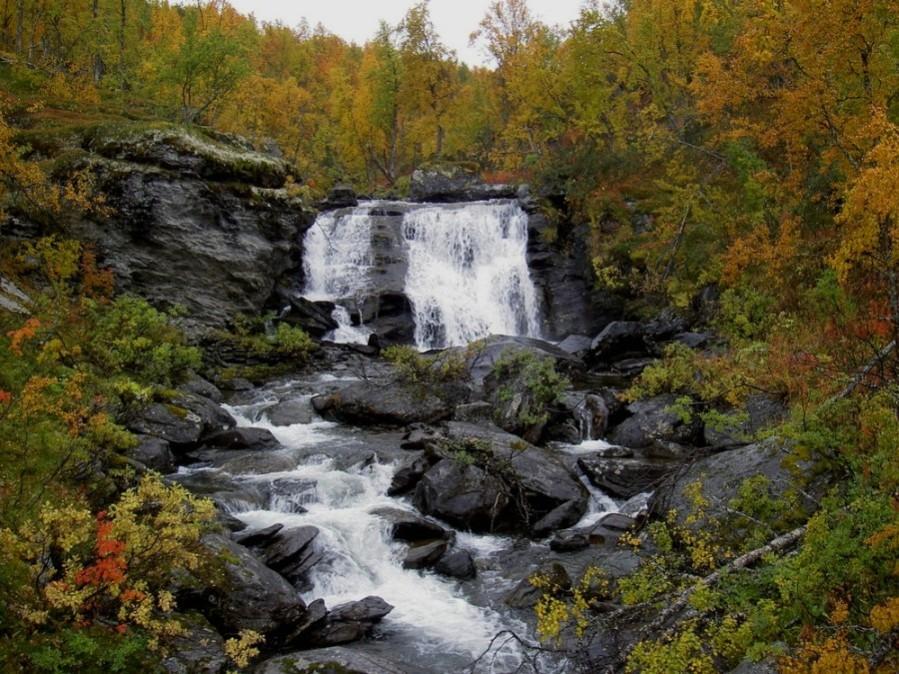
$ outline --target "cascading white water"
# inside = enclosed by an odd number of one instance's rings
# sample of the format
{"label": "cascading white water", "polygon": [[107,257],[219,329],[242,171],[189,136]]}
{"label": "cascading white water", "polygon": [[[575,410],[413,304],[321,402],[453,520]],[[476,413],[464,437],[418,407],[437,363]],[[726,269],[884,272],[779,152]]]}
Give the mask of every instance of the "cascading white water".
{"label": "cascading white water", "polygon": [[304,239],[305,252],[303,262],[306,281],[304,296],[313,301],[331,301],[359,296],[368,288],[370,271],[372,264],[371,237],[371,221],[367,208],[359,207],[348,212],[333,211],[320,214],[313,225],[307,232]]}
{"label": "cascading white water", "polygon": [[409,251],[409,264],[405,284],[405,293],[413,305],[416,329],[415,334],[417,346],[422,349],[464,345],[491,334],[539,336],[539,326],[537,294],[527,266],[527,215],[516,202],[473,202],[462,207],[430,206],[409,211],[404,217],[403,232]]}
{"label": "cascading white water", "polygon": [[490,334],[540,336],[539,304],[527,263],[527,215],[514,200],[428,206],[372,201],[351,209],[321,213],[305,237],[304,269],[306,280],[304,295],[312,301],[324,300],[339,303],[333,315],[339,327],[325,338],[332,341],[365,343],[372,332],[362,326],[353,326],[348,309],[360,305],[365,296],[373,291],[372,212],[394,206],[405,212],[400,223],[403,250],[395,251],[408,261],[403,291],[413,306],[416,346],[422,350],[464,345]]}
{"label": "cascading white water", "polygon": [[[281,522],[287,528],[312,525],[320,531],[317,541],[326,553],[310,574],[314,589],[303,597],[308,601],[322,597],[329,608],[375,594],[395,606],[383,623],[391,643],[413,648],[418,657],[439,658],[427,671],[459,671],[484,650],[497,632],[510,626],[523,632],[525,627],[500,616],[497,612],[468,603],[455,583],[434,574],[405,569],[401,566],[406,546],[391,539],[389,521],[375,513],[382,508],[413,510],[408,503],[386,496],[396,467],[390,464],[361,464],[343,469],[323,453],[337,440],[335,424],[316,419],[310,423],[287,426],[273,426],[264,415],[264,403],[228,408],[240,425],[268,428],[287,449],[323,450],[310,456],[294,469],[286,472],[238,475],[234,477],[253,483],[272,483],[281,480],[314,485],[311,492],[304,492],[301,504],[306,512],[297,512],[296,502],[273,499],[266,510],[252,510],[238,506],[231,511],[253,530]],[[496,653],[488,665],[476,671],[494,673],[513,671],[521,663],[521,652],[512,643]],[[485,555],[501,549],[509,543],[496,537],[459,534],[469,547]]]}

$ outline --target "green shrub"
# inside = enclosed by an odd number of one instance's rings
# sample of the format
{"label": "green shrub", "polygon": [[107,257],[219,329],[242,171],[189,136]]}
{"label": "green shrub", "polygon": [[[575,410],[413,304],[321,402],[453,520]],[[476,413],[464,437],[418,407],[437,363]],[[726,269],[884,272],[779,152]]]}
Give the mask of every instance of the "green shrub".
{"label": "green shrub", "polygon": [[544,424],[549,419],[549,407],[558,402],[561,396],[570,385],[569,379],[556,371],[553,359],[549,357],[539,357],[528,351],[515,350],[506,352],[495,362],[490,375],[491,379],[499,384],[495,393],[500,403],[511,402],[519,392],[524,394],[521,398],[521,404],[516,411],[516,421],[523,427],[530,427]]}
{"label": "green shrub", "polygon": [[88,315],[91,326],[84,348],[88,357],[98,368],[104,376],[111,377],[125,374],[142,384],[171,385],[182,381],[190,371],[198,369],[201,364],[201,353],[198,348],[187,345],[183,333],[170,323],[170,316],[151,307],[145,300],[132,296],[122,296],[109,305],[90,301]]}
{"label": "green shrub", "polygon": [[411,346],[396,345],[385,348],[382,352],[382,356],[396,367],[401,381],[413,384],[429,384],[446,383],[464,380],[468,375],[466,360],[463,354],[455,351],[444,351],[436,355],[423,355]]}

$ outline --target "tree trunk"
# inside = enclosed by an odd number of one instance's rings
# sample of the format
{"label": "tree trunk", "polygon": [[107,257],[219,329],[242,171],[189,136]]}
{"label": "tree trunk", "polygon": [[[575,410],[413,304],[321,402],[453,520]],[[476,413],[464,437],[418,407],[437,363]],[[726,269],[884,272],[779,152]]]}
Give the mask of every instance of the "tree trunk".
{"label": "tree trunk", "polygon": [[120,0],[119,45],[119,57],[118,64],[119,76],[122,88],[126,89],[130,88],[130,84],[127,80],[125,61],[126,33],[127,21],[127,7],[126,0]]}
{"label": "tree trunk", "polygon": [[442,124],[438,120],[436,132],[435,155],[438,159],[442,157],[443,152],[443,148],[445,137],[445,130]]}
{"label": "tree trunk", "polygon": [[[105,72],[105,65],[100,53],[96,52],[93,56],[92,60],[93,82],[98,85],[101,81]],[[98,25],[99,19],[99,0],[93,0],[92,7],[92,22],[94,30],[94,38],[99,46],[100,38],[100,33]]]}
{"label": "tree trunk", "polygon": [[24,24],[25,16],[25,0],[16,0],[16,23],[15,46],[15,53],[19,56],[21,56],[23,52]]}

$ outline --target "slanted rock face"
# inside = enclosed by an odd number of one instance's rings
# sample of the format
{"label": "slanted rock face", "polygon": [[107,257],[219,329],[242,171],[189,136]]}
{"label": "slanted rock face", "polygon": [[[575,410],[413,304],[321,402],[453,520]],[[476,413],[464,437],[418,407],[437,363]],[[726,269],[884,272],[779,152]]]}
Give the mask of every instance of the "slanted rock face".
{"label": "slanted rock face", "polygon": [[386,386],[368,382],[358,382],[328,396],[320,396],[313,399],[313,404],[318,412],[341,421],[367,426],[372,425],[404,426],[416,422],[432,422],[447,418],[452,414],[453,406],[424,387],[407,385],[396,383]]}
{"label": "slanted rock face", "polygon": [[423,513],[432,514],[458,526],[475,531],[518,530],[540,537],[553,529],[573,525],[585,513],[587,496],[583,487],[549,451],[534,446],[497,428],[454,422],[447,424],[449,441],[475,441],[481,449],[470,463],[453,458],[444,458],[425,474],[416,488],[413,502]]}
{"label": "slanted rock face", "polygon": [[[658,512],[676,511],[679,523],[684,524],[687,518],[693,511],[693,500],[688,493],[690,486],[698,482],[702,485],[703,494],[711,497],[705,510],[707,518],[724,518],[728,516],[727,505],[736,496],[741,485],[747,478],[762,476],[767,479],[768,491],[772,498],[783,496],[793,485],[792,475],[784,465],[785,453],[779,443],[772,440],[717,453],[698,460],[691,464],[688,470],[676,474],[659,491],[656,497],[654,507]],[[693,526],[702,527],[704,520],[695,522]]]}
{"label": "slanted rock face", "polygon": [[218,534],[209,534],[202,541],[214,553],[223,555],[226,581],[213,595],[214,601],[204,610],[208,617],[226,636],[236,634],[244,629],[251,629],[270,638],[285,634],[302,618],[306,608],[297,591],[280,575],[267,567],[246,548]]}
{"label": "slanted rock face", "polygon": [[280,159],[248,150],[233,138],[213,139],[178,127],[145,128],[138,125],[95,129],[81,142],[89,153],[86,160],[107,200],[111,212],[76,222],[71,230],[78,238],[95,243],[104,263],[114,270],[120,289],[138,294],[160,307],[182,306],[186,309],[185,326],[195,330],[223,326],[234,313],[258,313],[268,302],[279,279],[284,278],[286,286],[299,283],[302,234],[313,220],[302,204],[281,189],[291,168]]}

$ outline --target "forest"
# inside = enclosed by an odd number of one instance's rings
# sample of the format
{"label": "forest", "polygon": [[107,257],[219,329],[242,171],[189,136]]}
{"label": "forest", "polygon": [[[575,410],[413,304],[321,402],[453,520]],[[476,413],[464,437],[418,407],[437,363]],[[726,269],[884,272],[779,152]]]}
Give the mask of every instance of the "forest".
{"label": "forest", "polygon": [[[199,593],[187,602],[183,577],[217,588],[229,562],[210,553],[202,540],[222,522],[211,501],[133,462],[135,410],[154,404],[183,417],[178,388],[197,373],[261,381],[321,362],[320,337],[307,328],[245,315],[202,335],[186,324],[184,308],[121,291],[117,275],[82,224],[114,220],[130,154],[156,152],[133,138],[178,139],[194,162],[184,170],[221,183],[248,202],[262,203],[276,187],[297,212],[319,205],[336,186],[375,199],[408,200],[416,171],[464,171],[491,187],[526,183],[546,224],[539,237],[556,254],[586,257],[590,299],[616,297],[619,319],[647,322],[662,311],[702,316],[714,346],[698,349],[668,342],[618,393],[624,403],[671,395],[675,416],[709,429],[748,419],[747,402],[762,394],[783,404],[784,414],[755,440],[781,441],[791,486],[777,493],[762,475],[745,480],[725,506],[693,488],[688,518],[656,512],[617,542],[644,560],[629,576],[608,579],[590,568],[564,588],[540,579],[534,647],[574,653],[604,630],[622,630],[633,638],[604,669],[556,669],[644,674],[778,671],[787,674],[885,674],[899,670],[899,118],[899,4],[890,0],[592,0],[569,26],[543,25],[523,0],[494,0],[470,38],[490,55],[490,66],[468,66],[441,40],[425,0],[412,5],[398,24],[380,23],[365,44],[350,43],[320,26],[262,23],[221,0],[3,0],[0,11],[0,663],[6,672],[250,671],[264,657],[286,650],[280,631],[216,625],[228,660],[217,669],[163,669],[170,654],[183,649]],[[536,401],[514,433],[540,445],[526,429],[552,419],[562,391],[557,375],[515,360],[498,360],[499,374],[523,385]],[[380,352],[408,382],[439,388],[458,374],[458,364],[393,346]],[[180,157],[152,155],[160,171],[181,171]],[[478,447],[451,449],[463,464]]]}

